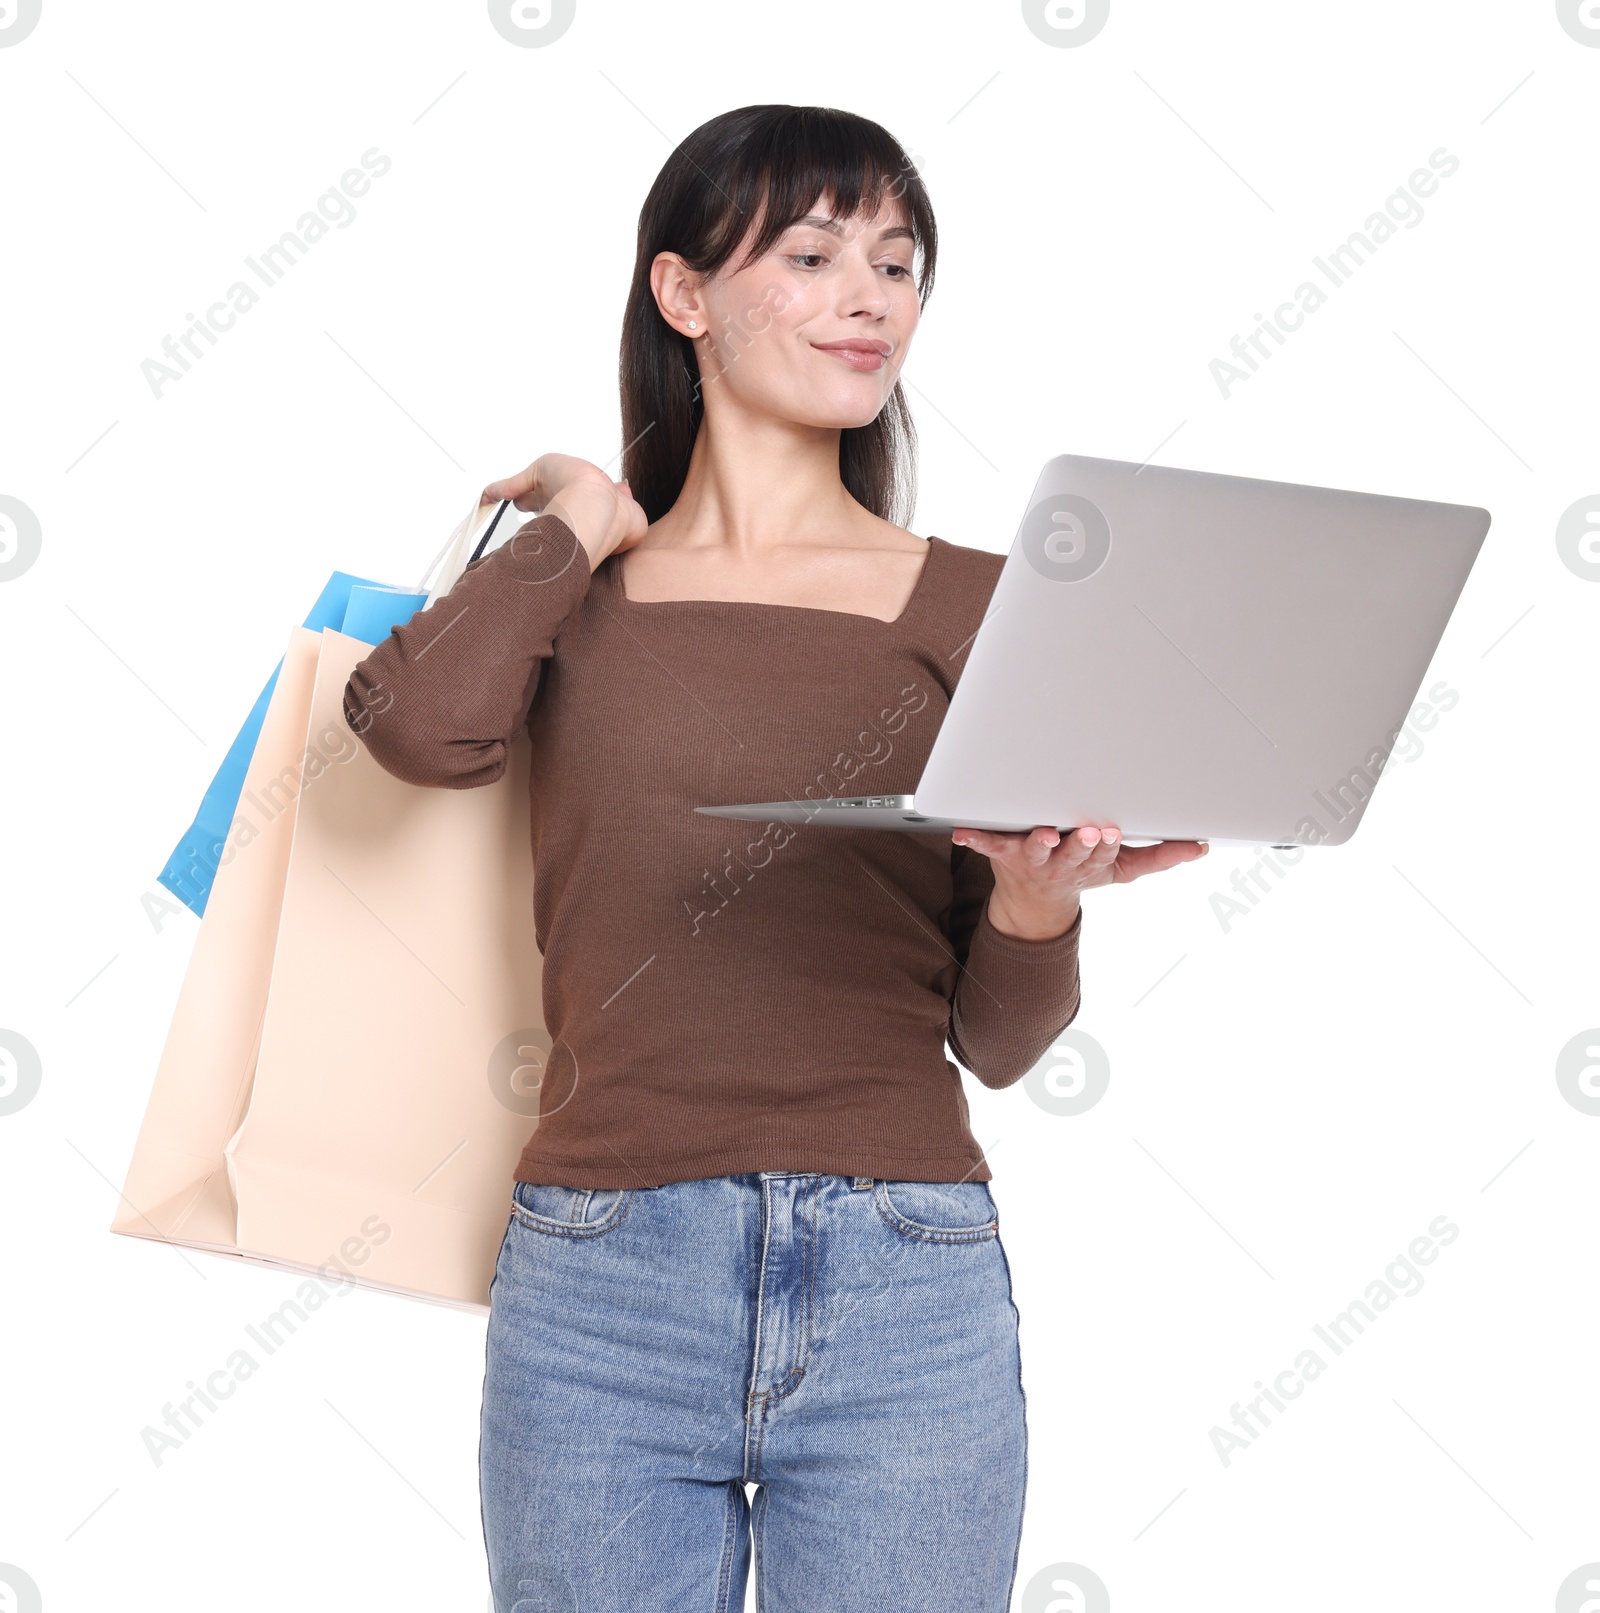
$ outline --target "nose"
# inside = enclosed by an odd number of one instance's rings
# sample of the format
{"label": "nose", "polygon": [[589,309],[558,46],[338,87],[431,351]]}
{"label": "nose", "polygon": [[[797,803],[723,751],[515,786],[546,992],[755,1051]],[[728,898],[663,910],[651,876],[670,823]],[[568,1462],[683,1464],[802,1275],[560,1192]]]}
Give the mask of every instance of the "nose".
{"label": "nose", "polygon": [[844,273],[840,282],[841,314],[847,318],[857,314],[882,319],[891,305],[887,286],[881,273],[872,263],[865,249],[857,244],[843,255]]}

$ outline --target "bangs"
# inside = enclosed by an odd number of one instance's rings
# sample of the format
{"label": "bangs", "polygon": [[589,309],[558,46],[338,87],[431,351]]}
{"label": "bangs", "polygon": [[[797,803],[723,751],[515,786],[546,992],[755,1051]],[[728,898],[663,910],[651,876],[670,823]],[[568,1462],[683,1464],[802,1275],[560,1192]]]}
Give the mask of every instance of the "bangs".
{"label": "bangs", "polygon": [[769,251],[789,227],[811,214],[821,196],[833,220],[875,215],[885,204],[901,203],[917,250],[919,295],[925,301],[931,287],[935,227],[932,210],[912,159],[887,132],[867,121],[826,108],[791,107],[750,109],[781,114],[762,125],[759,137],[741,144],[712,198],[717,214],[706,233],[713,245],[710,260],[695,267],[712,274],[731,260],[754,221],[755,233],[735,272]]}

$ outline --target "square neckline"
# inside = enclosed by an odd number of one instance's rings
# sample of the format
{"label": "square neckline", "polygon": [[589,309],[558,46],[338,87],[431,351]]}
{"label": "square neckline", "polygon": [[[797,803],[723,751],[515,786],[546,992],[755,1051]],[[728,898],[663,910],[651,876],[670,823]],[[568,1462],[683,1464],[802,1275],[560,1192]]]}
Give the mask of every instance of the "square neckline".
{"label": "square neckline", "polygon": [[926,540],[926,550],[913,587],[899,615],[892,619],[879,618],[866,613],[776,602],[690,598],[662,600],[634,600],[626,593],[621,566],[624,550],[607,557],[605,570],[614,596],[627,608],[634,611],[678,607],[789,611],[808,614],[840,617],[874,623],[887,629],[905,624],[925,592],[928,574],[933,565],[936,547],[944,542],[936,535],[930,534]]}

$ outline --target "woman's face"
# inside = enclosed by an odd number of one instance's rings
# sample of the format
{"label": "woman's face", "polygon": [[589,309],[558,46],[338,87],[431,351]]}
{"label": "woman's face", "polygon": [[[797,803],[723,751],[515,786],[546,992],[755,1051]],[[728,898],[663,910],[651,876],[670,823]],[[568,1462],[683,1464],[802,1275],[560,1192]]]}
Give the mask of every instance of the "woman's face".
{"label": "woman's face", "polygon": [[[876,216],[831,220],[825,196],[819,197],[805,219],[789,227],[767,254],[740,270],[697,285],[692,276],[666,275],[656,283],[658,303],[673,326],[694,340],[700,363],[702,397],[709,412],[733,403],[754,412],[822,428],[860,427],[878,416],[893,391],[920,314],[912,237],[903,203],[886,195]],[[659,276],[672,254],[663,254],[655,266]]]}

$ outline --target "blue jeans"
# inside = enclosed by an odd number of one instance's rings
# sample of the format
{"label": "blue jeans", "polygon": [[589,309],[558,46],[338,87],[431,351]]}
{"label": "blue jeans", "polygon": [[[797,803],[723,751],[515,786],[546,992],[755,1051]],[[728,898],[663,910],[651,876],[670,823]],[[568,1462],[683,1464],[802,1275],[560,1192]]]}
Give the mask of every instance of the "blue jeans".
{"label": "blue jeans", "polygon": [[762,1171],[639,1188],[589,1190],[518,1182],[491,1289],[480,1451],[482,1517],[497,1613],[740,1613],[753,1549],[760,1613],[853,1613],[868,1607],[935,1613],[1006,1613],[1016,1569],[1026,1476],[1026,1433],[1016,1310],[989,1185],[897,1181],[808,1172]]}

